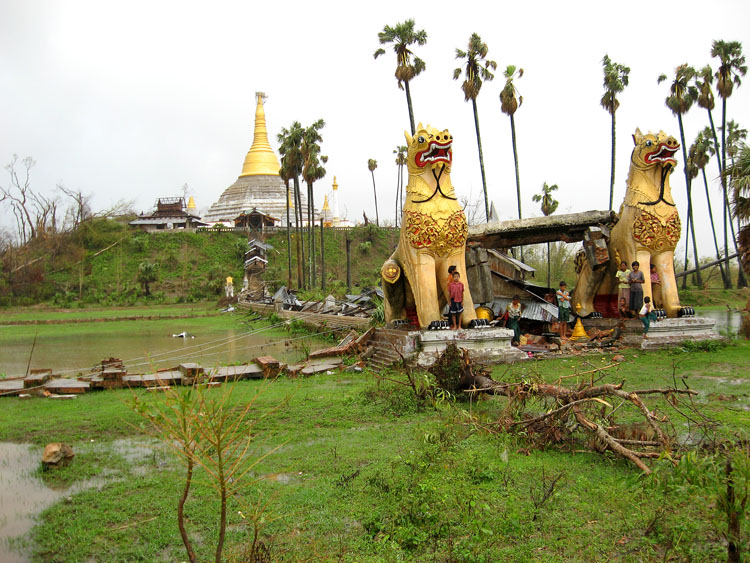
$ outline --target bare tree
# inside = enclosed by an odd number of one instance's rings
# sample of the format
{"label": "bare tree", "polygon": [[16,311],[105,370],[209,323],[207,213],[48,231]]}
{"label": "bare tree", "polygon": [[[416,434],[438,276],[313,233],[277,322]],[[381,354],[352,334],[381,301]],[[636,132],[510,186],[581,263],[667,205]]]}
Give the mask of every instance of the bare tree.
{"label": "bare tree", "polygon": [[84,195],[81,191],[68,188],[61,184],[56,187],[65,195],[71,199],[72,203],[66,213],[66,226],[72,230],[92,216],[90,201],[90,196]]}
{"label": "bare tree", "polygon": [[30,157],[25,157],[21,162],[25,170],[20,178],[16,168],[18,163],[18,155],[14,154],[9,164],[5,167],[10,176],[10,185],[6,188],[0,186],[0,202],[8,201],[17,224],[17,232],[19,240],[24,244],[36,236],[36,223],[31,216],[32,204],[30,197],[30,169],[35,165],[35,161]]}

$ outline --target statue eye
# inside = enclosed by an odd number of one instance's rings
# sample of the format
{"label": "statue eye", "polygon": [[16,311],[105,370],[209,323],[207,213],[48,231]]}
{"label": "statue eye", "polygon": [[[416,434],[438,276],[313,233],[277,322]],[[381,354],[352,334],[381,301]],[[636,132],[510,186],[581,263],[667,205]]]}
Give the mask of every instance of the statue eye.
{"label": "statue eye", "polygon": [[645,144],[650,147],[653,144],[652,141],[648,140]]}
{"label": "statue eye", "polygon": [[418,139],[418,141],[420,144],[425,142],[425,140],[423,136],[419,136]]}

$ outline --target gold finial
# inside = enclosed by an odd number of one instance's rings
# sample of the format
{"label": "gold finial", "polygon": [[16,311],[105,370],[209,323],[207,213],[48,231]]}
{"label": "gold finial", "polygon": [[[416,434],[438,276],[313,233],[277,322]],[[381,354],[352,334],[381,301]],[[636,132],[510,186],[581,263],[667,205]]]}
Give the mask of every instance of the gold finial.
{"label": "gold finial", "polygon": [[324,199],[324,203],[322,209],[322,211],[329,211],[328,195],[326,194],[325,193]]}
{"label": "gold finial", "polygon": [[265,116],[263,104],[267,96],[262,92],[256,92],[256,96],[257,102],[255,115],[254,136],[253,143],[246,156],[240,177],[255,175],[266,175],[279,176],[280,163],[273,150],[268,140]]}
{"label": "gold finial", "polygon": [[[572,333],[569,339],[574,340],[588,339],[589,338],[582,324],[580,316],[578,316]],[[582,307],[580,303],[577,303],[576,308],[577,315],[579,314]]]}
{"label": "gold finial", "polygon": [[196,208],[196,206],[193,195],[189,197],[189,201],[187,207],[188,211],[193,210],[193,212]]}
{"label": "gold finial", "polygon": [[333,181],[333,185],[332,187],[334,191],[338,190],[338,185],[336,180],[336,176],[335,175]]}

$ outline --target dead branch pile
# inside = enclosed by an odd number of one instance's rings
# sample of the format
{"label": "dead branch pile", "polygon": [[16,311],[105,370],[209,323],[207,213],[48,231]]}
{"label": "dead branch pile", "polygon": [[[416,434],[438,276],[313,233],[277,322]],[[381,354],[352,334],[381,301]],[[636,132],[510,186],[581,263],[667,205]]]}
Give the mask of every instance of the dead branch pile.
{"label": "dead branch pile", "polygon": [[[491,432],[523,430],[530,434],[538,434],[550,441],[560,441],[577,429],[581,429],[591,435],[590,448],[601,452],[609,450],[629,460],[645,473],[650,475],[651,469],[644,463],[644,459],[657,458],[668,452],[676,460],[676,433],[667,416],[649,409],[640,397],[653,394],[662,398],[668,406],[681,413],[681,398],[697,395],[697,391],[672,387],[626,391],[623,384],[599,383],[602,370],[612,366],[604,366],[575,376],[589,375],[587,380],[575,386],[566,386],[561,383],[566,376],[561,377],[556,384],[526,381],[506,383],[494,381],[482,366],[472,363],[467,352],[451,345],[431,369],[437,384],[452,392],[461,391],[470,394],[488,394],[508,397],[511,401],[503,417],[492,426],[483,425],[483,429]],[[644,419],[640,424],[616,425],[614,414],[628,409],[635,410],[635,415]],[[542,400],[547,406],[547,411],[542,414],[531,415],[525,410],[529,399]],[[687,404],[686,409],[694,408]]]}

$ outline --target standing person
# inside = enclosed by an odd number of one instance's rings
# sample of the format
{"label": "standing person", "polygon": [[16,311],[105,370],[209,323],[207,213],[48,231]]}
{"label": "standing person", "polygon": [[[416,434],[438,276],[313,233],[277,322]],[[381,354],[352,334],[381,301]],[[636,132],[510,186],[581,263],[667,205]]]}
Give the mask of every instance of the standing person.
{"label": "standing person", "polygon": [[563,340],[567,338],[568,324],[570,320],[570,296],[567,290],[567,285],[565,281],[561,281],[559,285],[560,288],[556,292],[558,307],[558,317],[560,332],[560,336]]}
{"label": "standing person", "polygon": [[655,265],[652,264],[650,268],[650,277],[652,292],[652,300],[654,308],[661,309],[662,307],[661,281]]}
{"label": "standing person", "polygon": [[618,300],[624,298],[628,305],[630,302],[630,285],[629,278],[631,271],[627,267],[627,262],[622,261],[617,272],[615,274],[618,281]]}
{"label": "standing person", "polygon": [[453,274],[456,270],[457,269],[455,265],[450,265],[448,269],[448,276],[446,282],[447,285],[451,285],[449,284],[452,283],[453,279]]}
{"label": "standing person", "polygon": [[644,326],[643,338],[647,338],[647,333],[650,327],[650,322],[656,320],[656,313],[652,311],[651,301],[650,297],[646,296],[643,301],[644,301],[643,305],[639,312],[639,316]]}
{"label": "standing person", "polygon": [[451,324],[451,329],[454,330],[461,328],[462,315],[463,311],[463,300],[464,286],[460,279],[460,274],[454,270],[452,274],[452,280],[448,285],[448,290],[450,298],[449,317]]}
{"label": "standing person", "polygon": [[512,341],[512,345],[518,345],[520,342],[520,319],[522,310],[522,306],[518,295],[513,295],[511,303],[507,304],[506,311],[507,318],[506,327],[512,329],[514,333]]}
{"label": "standing person", "polygon": [[639,261],[633,261],[631,265],[632,269],[629,276],[630,290],[630,308],[634,313],[639,312],[643,304],[643,291],[642,284],[645,283],[645,278],[643,273],[639,268]]}

